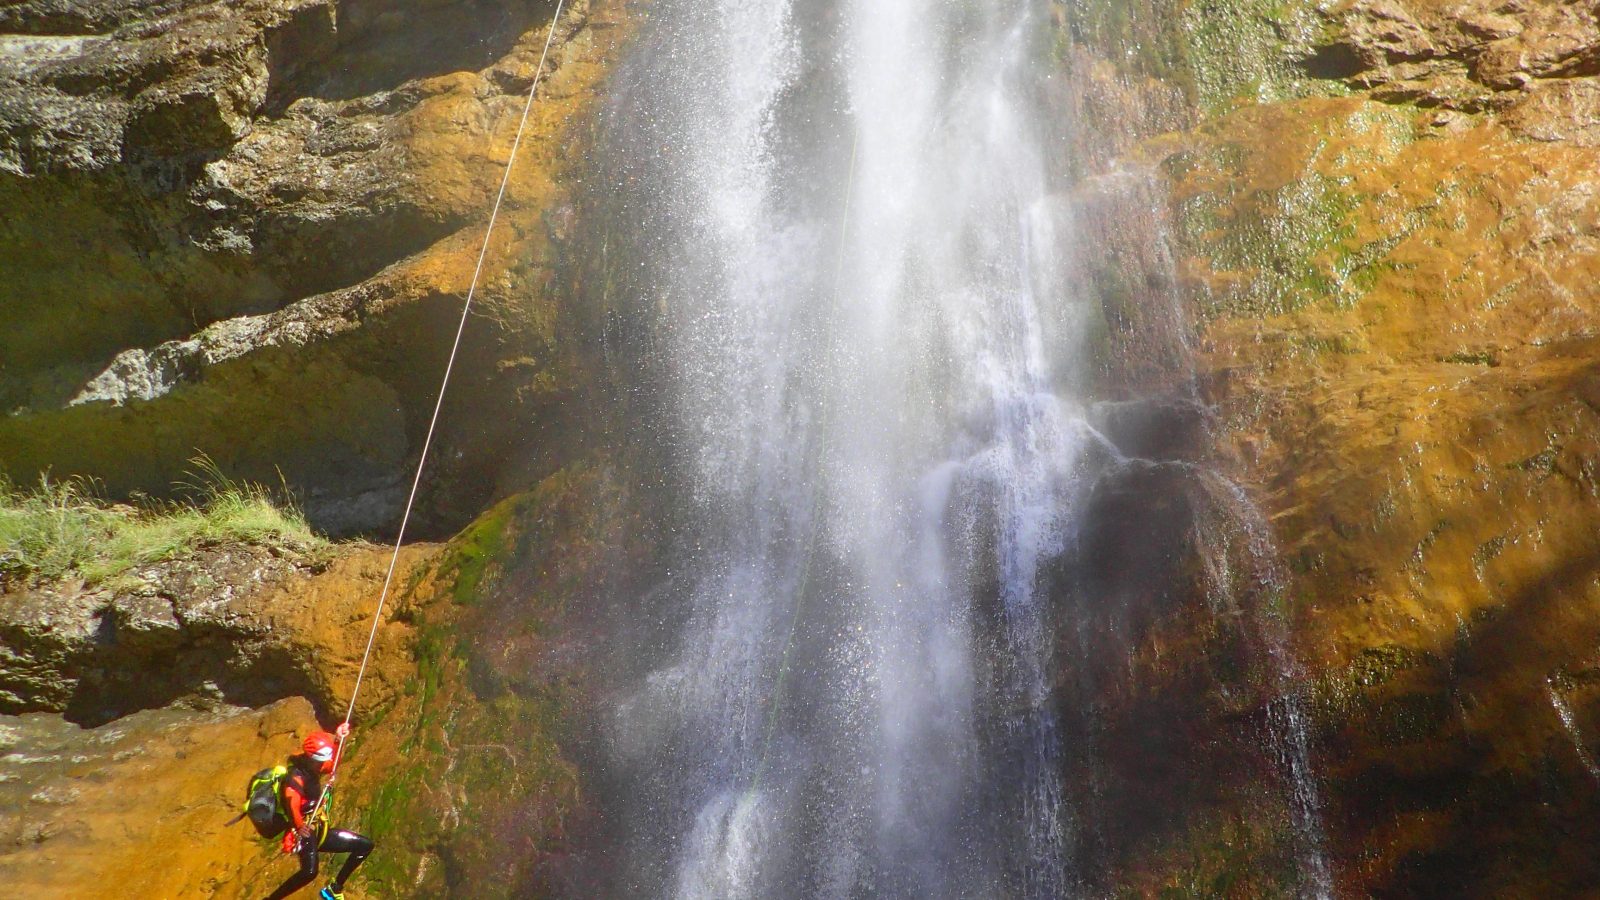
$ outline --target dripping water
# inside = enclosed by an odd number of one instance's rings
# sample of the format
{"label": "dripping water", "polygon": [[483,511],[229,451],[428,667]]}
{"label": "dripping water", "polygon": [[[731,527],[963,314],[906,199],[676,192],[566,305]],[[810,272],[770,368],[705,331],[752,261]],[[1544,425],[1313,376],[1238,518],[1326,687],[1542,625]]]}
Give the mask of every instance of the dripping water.
{"label": "dripping water", "polygon": [[[676,539],[649,608],[662,610],[637,652],[643,670],[620,700],[609,733],[628,857],[620,876],[629,895],[675,900],[960,897],[1054,900],[1090,892],[1078,851],[1084,825],[1063,784],[1064,759],[1076,752],[1057,718],[1060,617],[1044,573],[1078,547],[1086,495],[1116,455],[1085,421],[1086,335],[1096,312],[1067,276],[1077,239],[1070,207],[1051,196],[1036,91],[1043,4],[1013,0],[655,0],[650,31],[618,82],[611,139],[638,255],[629,286],[648,315],[664,424],[653,435],[682,489]],[[1267,611],[1258,621],[1276,673],[1275,748],[1286,772],[1307,897],[1331,898],[1331,877],[1287,625]],[[1263,525],[1235,487],[1216,490],[1246,529],[1260,609],[1284,590]]]}
{"label": "dripping water", "polygon": [[[1293,650],[1285,608],[1290,582],[1280,563],[1270,526],[1242,488],[1214,468],[1188,461],[1173,463],[1198,484],[1196,543],[1207,596],[1214,615],[1224,622],[1249,623],[1254,642],[1264,651],[1272,684],[1267,707],[1267,744],[1287,793],[1294,836],[1298,886],[1306,900],[1328,900],[1334,896],[1334,870],[1324,831],[1321,794],[1313,767],[1310,726],[1301,694],[1306,672]],[[1178,400],[1205,409],[1196,391],[1193,355],[1179,291],[1164,190],[1147,169],[1118,167],[1098,178],[1101,209],[1094,211],[1096,229],[1104,241],[1106,233],[1151,287],[1136,310],[1141,322],[1120,339],[1141,343],[1125,356],[1142,361]],[[1235,554],[1233,535],[1243,535],[1241,554]],[[1204,428],[1215,428],[1203,413]]]}
{"label": "dripping water", "polygon": [[1579,730],[1572,710],[1564,697],[1553,683],[1548,689],[1551,702],[1565,731],[1572,743],[1577,756],[1591,777],[1600,783],[1600,766],[1585,744]]}
{"label": "dripping water", "polygon": [[[1301,895],[1308,900],[1329,900],[1334,897],[1333,868],[1324,832],[1321,794],[1312,764],[1310,729],[1301,690],[1307,676],[1291,645],[1284,607],[1288,599],[1288,580],[1281,567],[1270,530],[1259,511],[1239,485],[1212,471],[1202,472],[1200,481],[1226,522],[1209,526],[1202,542],[1208,549],[1202,555],[1208,582],[1219,596],[1213,602],[1232,614],[1246,613],[1254,620],[1256,632],[1264,646],[1274,681],[1274,695],[1268,707],[1271,746],[1288,788],[1290,811],[1296,841]],[[1228,571],[1233,562],[1227,534],[1232,529],[1243,534],[1245,573]],[[1248,598],[1239,598],[1236,586],[1242,583]]]}

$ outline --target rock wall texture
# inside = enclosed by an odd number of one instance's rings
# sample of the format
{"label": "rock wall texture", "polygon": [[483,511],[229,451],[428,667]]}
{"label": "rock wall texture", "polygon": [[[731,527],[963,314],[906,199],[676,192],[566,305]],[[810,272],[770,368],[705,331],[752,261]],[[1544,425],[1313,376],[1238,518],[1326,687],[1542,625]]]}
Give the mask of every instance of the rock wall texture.
{"label": "rock wall texture", "polygon": [[[170,496],[199,452],[229,476],[287,488],[319,530],[336,535],[391,532],[396,524],[554,4],[482,2],[124,2],[0,3],[0,475],[25,486],[43,472],[96,479],[109,497]],[[446,545],[408,545],[356,711],[356,740],[339,789],[339,820],[377,838],[381,849],[352,884],[350,897],[592,896],[577,848],[603,829],[580,777],[597,610],[595,598],[629,550],[613,467],[594,450],[600,321],[577,296],[581,188],[606,75],[639,15],[627,2],[576,0],[562,14],[485,264],[411,535],[459,535]],[[249,775],[344,715],[388,560],[387,550],[356,542],[313,553],[286,546],[209,546],[101,583],[0,583],[0,884],[6,897],[264,897],[294,866],[232,819]]]}
{"label": "rock wall texture", "polygon": [[149,710],[86,730],[55,716],[36,714],[7,718],[0,727],[0,842],[0,872],[9,896],[18,898],[83,897],[265,896],[286,865],[245,823],[224,827],[241,801],[241,776],[281,761],[317,723],[310,705],[298,697],[255,711],[239,708]]}
{"label": "rock wall texture", "polygon": [[[354,681],[389,556],[378,548],[357,546],[310,568],[251,547],[200,553],[139,573],[138,585],[102,594],[66,586],[0,593],[7,712],[21,713],[0,718],[0,872],[10,897],[263,896],[283,875],[276,848],[257,839],[248,823],[225,824],[237,814],[250,773],[281,761],[318,722],[338,722]],[[356,720],[370,723],[415,680],[415,615],[433,600],[425,566],[439,550],[421,545],[406,552],[400,572],[419,574],[378,636]],[[359,790],[363,778],[343,779]],[[214,581],[197,585],[201,572]]]}
{"label": "rock wall texture", "polygon": [[[0,716],[0,877],[10,898],[210,897],[247,900],[267,895],[296,865],[235,817],[251,772],[282,760],[309,730],[338,723],[350,696],[388,562],[388,550],[355,544],[309,566],[246,548],[199,553],[138,574],[143,585],[95,598],[70,586],[0,594],[0,624],[8,707],[23,714]],[[335,821],[373,837],[380,848],[349,886],[352,898],[449,898],[491,900],[605,896],[607,828],[588,777],[602,636],[617,630],[601,597],[630,594],[626,573],[649,570],[614,469],[594,458],[571,463],[526,492],[499,503],[448,544],[407,548],[355,711],[356,731],[336,789]],[[214,588],[193,583],[200,570],[229,580]],[[94,626],[90,609],[118,624],[109,635]]]}
{"label": "rock wall texture", "polygon": [[[1090,122],[1111,121],[1068,187],[1089,230],[1081,279],[1107,313],[1100,373],[1105,391],[1156,423],[1193,402],[1204,412],[1189,441],[1151,453],[1102,487],[1101,522],[1150,548],[1160,577],[1115,582],[1085,679],[1103,713],[1080,727],[1109,751],[1084,769],[1111,820],[1095,827],[1102,878],[1134,897],[1250,897],[1294,894],[1326,859],[1339,897],[1578,897],[1600,891],[1600,872],[1590,851],[1600,834],[1594,743],[1600,740],[1600,592],[1596,298],[1599,146],[1593,133],[1600,31],[1587,4],[1353,1],[1316,7],[1226,2],[1139,5],[1135,14],[1083,2],[1056,7],[1063,109]],[[1315,777],[1321,834],[1297,826],[1290,764],[1297,717]],[[1091,571],[1137,563],[1114,538],[1087,548]]]}
{"label": "rock wall texture", "polygon": [[[291,488],[317,527],[333,533],[382,531],[397,522],[493,200],[549,22],[551,5],[485,2],[108,2],[7,4],[0,9],[0,464],[15,483],[29,484],[43,471],[97,478],[113,496],[170,494],[187,458],[205,452],[232,476]],[[559,275],[600,81],[629,19],[621,1],[566,6],[485,270],[421,510],[419,528],[447,535],[488,503],[553,471],[547,450],[583,421],[588,321],[564,296]]]}
{"label": "rock wall texture", "polygon": [[[1584,897],[1600,893],[1600,650],[1600,346],[1593,331],[1600,246],[1600,23],[1584,4],[1381,1],[1332,4],[1075,0],[1051,5],[1054,61],[1039,98],[1057,114],[1057,186],[1080,226],[1073,279],[1099,301],[1094,422],[1126,456],[1094,489],[1081,552],[1055,575],[1071,633],[1062,635],[1061,711],[1086,892],[1126,898],[1300,897],[1323,881],[1340,898]],[[378,532],[394,524],[550,9],[546,3],[109,2],[0,4],[0,467],[21,483],[45,469],[100,478],[110,494],[167,493],[198,450],[236,477],[288,484],[325,531]],[[657,479],[642,449],[621,460],[595,448],[602,304],[583,304],[590,141],[605,74],[638,11],[597,0],[565,16],[490,256],[424,500],[420,530],[456,538],[414,550],[358,714],[358,747],[341,794],[351,822],[382,842],[353,891],[367,897],[603,896],[608,828],[588,778],[600,644],[628,627],[605,603],[655,579],[647,532],[671,518],[630,487]],[[225,546],[143,569],[112,587],[11,585],[0,601],[0,824],[0,882],[22,897],[259,896],[288,873],[273,851],[225,829],[248,773],[283,754],[318,717],[331,725],[352,680],[385,555],[355,544],[323,558]]]}
{"label": "rock wall texture", "polygon": [[[369,618],[387,568],[388,554],[369,546],[326,551],[317,559],[274,547],[226,546],[200,551],[140,569],[106,586],[87,587],[77,582],[34,584],[0,592],[0,710],[6,713],[57,712],[80,724],[99,725],[137,710],[163,707],[179,699],[198,697],[256,707],[289,696],[313,697],[327,714],[348,692],[353,674],[341,671],[352,657],[358,660],[366,639],[359,626]],[[403,573],[430,550],[425,544],[407,547],[398,565]],[[392,694],[396,686],[375,683],[372,703]],[[382,643],[374,648],[383,669],[394,648]]]}

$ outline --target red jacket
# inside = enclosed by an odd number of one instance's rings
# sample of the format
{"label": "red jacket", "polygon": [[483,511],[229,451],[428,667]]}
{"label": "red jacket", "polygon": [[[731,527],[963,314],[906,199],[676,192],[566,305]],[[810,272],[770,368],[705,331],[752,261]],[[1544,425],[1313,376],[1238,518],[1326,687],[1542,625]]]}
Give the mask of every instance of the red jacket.
{"label": "red jacket", "polygon": [[283,837],[283,849],[285,853],[295,852],[300,830],[305,826],[307,819],[315,809],[323,791],[318,775],[307,771],[298,764],[291,764],[290,771],[283,784],[283,805],[288,815],[291,828]]}

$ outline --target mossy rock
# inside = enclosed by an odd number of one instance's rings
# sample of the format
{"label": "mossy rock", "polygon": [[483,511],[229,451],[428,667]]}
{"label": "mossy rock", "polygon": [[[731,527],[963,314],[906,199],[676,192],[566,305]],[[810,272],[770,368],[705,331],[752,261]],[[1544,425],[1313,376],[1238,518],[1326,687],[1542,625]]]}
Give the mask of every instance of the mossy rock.
{"label": "mossy rock", "polygon": [[555,884],[576,876],[567,861],[593,830],[595,815],[574,750],[583,744],[591,716],[590,686],[581,662],[551,662],[550,647],[566,639],[572,602],[590,595],[609,552],[626,541],[612,530],[620,500],[604,463],[590,461],[561,469],[530,490],[496,504],[446,546],[432,572],[411,589],[450,598],[447,604],[399,603],[418,628],[413,650],[418,674],[374,730],[384,758],[381,778],[363,791],[360,822],[383,848],[362,871],[368,892],[381,897],[445,897],[470,900],[552,895]]}

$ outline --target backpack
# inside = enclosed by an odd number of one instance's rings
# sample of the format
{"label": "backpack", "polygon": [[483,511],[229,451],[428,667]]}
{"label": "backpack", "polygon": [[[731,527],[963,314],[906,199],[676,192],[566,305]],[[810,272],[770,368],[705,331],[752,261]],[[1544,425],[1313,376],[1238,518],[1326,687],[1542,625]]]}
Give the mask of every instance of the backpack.
{"label": "backpack", "polygon": [[247,787],[245,807],[242,815],[250,820],[261,837],[269,839],[277,837],[289,829],[289,823],[283,813],[281,802],[283,785],[288,775],[288,767],[280,765],[275,767],[264,769],[252,776]]}

